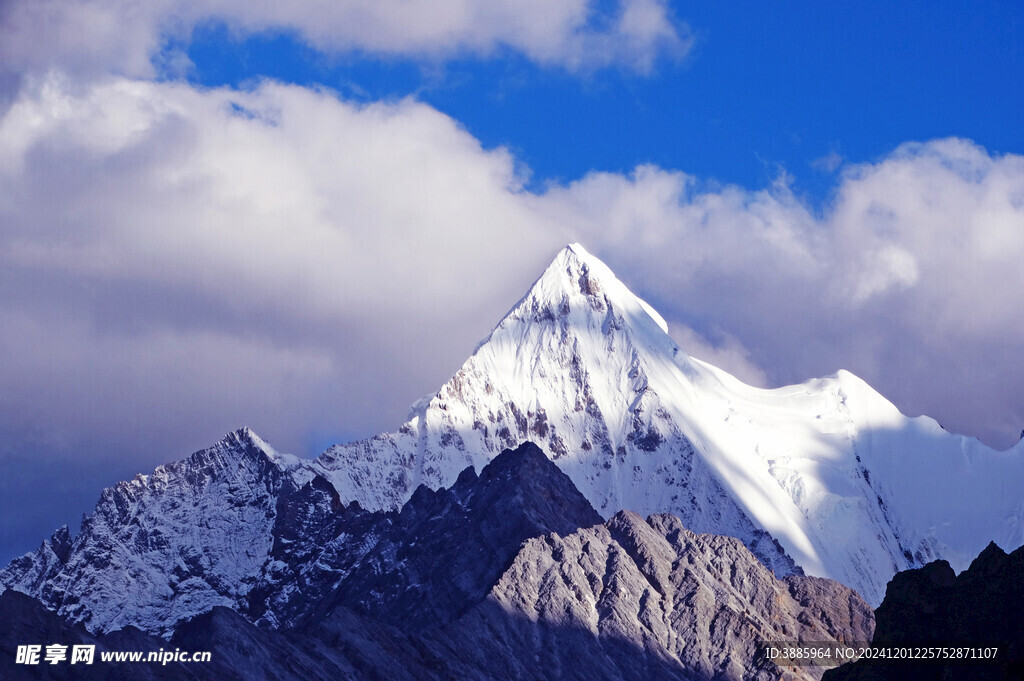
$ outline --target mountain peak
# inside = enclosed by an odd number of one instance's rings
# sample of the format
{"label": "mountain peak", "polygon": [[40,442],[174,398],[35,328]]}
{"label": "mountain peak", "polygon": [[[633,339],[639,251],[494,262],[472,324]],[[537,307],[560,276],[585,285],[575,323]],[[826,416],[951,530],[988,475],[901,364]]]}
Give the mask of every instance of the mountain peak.
{"label": "mountain peak", "polygon": [[218,445],[227,447],[248,446],[254,446],[260,449],[270,449],[269,445],[250,428],[246,426],[237,429],[225,435],[218,443]]}
{"label": "mountain peak", "polygon": [[415,404],[407,422],[397,432],[330,449],[315,464],[344,500],[357,499],[367,509],[398,509],[421,484],[433,489],[451,486],[469,466],[479,472],[488,461],[528,440],[536,442],[604,517],[626,508],[643,515],[672,512],[693,532],[736,536],[775,573],[827,576],[851,585],[874,603],[881,601],[889,577],[901,568],[944,557],[960,570],[992,538],[1009,547],[1022,544],[1024,520],[1010,482],[1024,480],[1024,459],[1013,454],[1000,455],[964,438],[947,434],[929,419],[910,419],[850,372],[770,390],[748,386],[724,371],[688,357],[669,337],[664,320],[582,245],[574,243],[562,248],[520,301],[500,321],[473,354],[435,394]]}
{"label": "mountain peak", "polygon": [[230,458],[242,457],[254,461],[268,461],[282,470],[294,468],[300,465],[299,459],[293,455],[281,453],[258,435],[250,427],[241,427],[225,435],[212,447],[197,452],[192,455],[192,461],[202,461],[212,455],[226,455]]}
{"label": "mountain peak", "polygon": [[565,473],[535,443],[526,441],[514,449],[507,449],[493,459],[484,467],[474,488],[475,504],[484,507],[503,508],[502,516],[522,515],[526,525],[533,525],[537,534],[549,531],[566,534],[579,528],[600,523],[603,519]]}
{"label": "mountain peak", "polygon": [[492,333],[478,348],[482,347],[495,338],[497,332],[534,324],[571,326],[576,329],[596,328],[604,336],[623,328],[628,328],[636,335],[643,336],[674,353],[678,350],[667,336],[667,323],[655,309],[631,291],[613,272],[608,266],[578,243],[571,243],[561,250],[527,292],[505,316]]}
{"label": "mountain peak", "polygon": [[481,474],[487,473],[491,478],[500,478],[518,472],[522,473],[549,476],[565,476],[534,442],[526,441],[514,449],[506,449],[487,464]]}

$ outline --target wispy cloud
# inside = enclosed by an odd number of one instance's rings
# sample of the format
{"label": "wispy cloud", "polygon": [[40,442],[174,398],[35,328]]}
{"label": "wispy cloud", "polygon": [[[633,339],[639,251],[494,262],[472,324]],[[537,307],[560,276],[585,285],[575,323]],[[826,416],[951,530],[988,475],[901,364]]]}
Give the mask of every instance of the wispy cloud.
{"label": "wispy cloud", "polygon": [[771,386],[766,372],[752,361],[750,351],[735,338],[720,331],[706,331],[700,333],[691,328],[679,323],[671,323],[669,327],[669,334],[685,351],[689,356],[708,363],[725,371],[749,385],[765,388]]}
{"label": "wispy cloud", "polygon": [[833,150],[826,155],[813,160],[810,164],[812,168],[824,173],[834,173],[843,164],[843,158],[837,151]]}

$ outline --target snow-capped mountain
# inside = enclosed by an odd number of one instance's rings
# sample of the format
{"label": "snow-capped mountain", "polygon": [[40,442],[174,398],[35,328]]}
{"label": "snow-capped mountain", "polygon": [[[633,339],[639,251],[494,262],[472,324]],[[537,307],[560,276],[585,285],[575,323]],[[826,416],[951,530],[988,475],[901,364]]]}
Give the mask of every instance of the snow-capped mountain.
{"label": "snow-capped mountain", "polygon": [[659,315],[624,286],[605,265],[575,244],[565,249],[439,392],[415,404],[409,420],[395,432],[331,448],[312,461],[279,454],[246,428],[187,459],[107,489],[73,541],[65,528],[0,572],[0,584],[32,595],[64,616],[101,633],[129,623],[159,635],[214,606],[226,606],[267,627],[287,627],[306,615],[311,596],[336,587],[381,542],[418,486],[451,488],[467,465],[479,471],[503,450],[529,440],[537,442],[605,519],[624,509],[642,514],[671,513],[693,532],[736,536],[778,576],[803,573],[842,581],[876,605],[895,572],[943,557],[960,571],[992,540],[1009,549],[1024,544],[1024,446],[997,453],[971,438],[946,433],[931,418],[907,418],[865,383],[847,372],[775,390],[753,389],[722,371],[688,356],[671,340]]}
{"label": "snow-capped mountain", "polygon": [[898,571],[944,557],[960,570],[991,540],[1010,548],[1024,544],[1024,445],[998,453],[974,439],[945,432],[929,417],[908,418],[863,381],[848,372],[772,390],[754,388],[708,364],[687,356],[671,338],[660,315],[626,288],[601,261],[575,243],[565,249],[439,392],[413,406],[410,419],[397,432],[327,450],[313,466],[334,483],[342,499],[356,499],[366,508],[395,508],[419,485],[448,486],[465,465],[481,466],[504,448],[528,439],[538,442],[606,518],[621,509],[676,514],[691,530],[736,536],[779,575],[798,571],[833,578],[858,590],[870,603],[880,603],[888,580]]}
{"label": "snow-capped mountain", "polygon": [[0,574],[0,583],[33,596],[68,619],[99,633],[133,625],[154,633],[167,634],[175,623],[220,605],[245,612],[251,591],[258,585],[265,570],[273,568],[275,543],[280,552],[281,508],[315,476],[295,457],[279,454],[248,429],[240,429],[209,449],[104,490],[93,513],[84,519],[80,534],[71,542],[66,528],[61,528],[35,552],[14,560]]}

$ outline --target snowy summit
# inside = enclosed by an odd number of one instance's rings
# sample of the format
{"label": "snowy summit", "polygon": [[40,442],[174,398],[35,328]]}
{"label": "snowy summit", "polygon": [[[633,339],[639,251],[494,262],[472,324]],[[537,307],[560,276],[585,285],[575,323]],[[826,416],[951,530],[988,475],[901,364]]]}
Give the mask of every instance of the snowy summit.
{"label": "snowy summit", "polygon": [[1023,446],[997,453],[975,439],[945,432],[929,417],[908,418],[859,378],[845,371],[798,385],[766,390],[749,386],[723,371],[686,355],[669,336],[663,317],[620,282],[606,265],[576,243],[563,249],[522,299],[512,308],[454,376],[433,396],[417,403],[409,420],[397,432],[329,449],[314,463],[346,497],[371,508],[397,507],[418,484],[449,486],[463,467],[472,463],[478,470],[502,449],[528,439],[538,442],[606,518],[621,509],[676,514],[692,530],[737,536],[779,575],[797,571],[837,579],[878,605],[894,572],[942,557],[961,570],[992,540],[1007,548],[1024,544],[1024,511],[1017,502],[1024,483]]}

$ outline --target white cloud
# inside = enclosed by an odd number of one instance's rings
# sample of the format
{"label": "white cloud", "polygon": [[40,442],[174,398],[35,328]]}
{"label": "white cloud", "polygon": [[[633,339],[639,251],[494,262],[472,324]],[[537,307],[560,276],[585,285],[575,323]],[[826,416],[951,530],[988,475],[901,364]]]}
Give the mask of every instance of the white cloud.
{"label": "white cloud", "polygon": [[238,35],[275,31],[290,31],[315,48],[329,54],[360,52],[437,60],[467,54],[485,57],[503,49],[513,50],[538,63],[578,71],[617,65],[643,72],[650,70],[660,55],[681,56],[689,49],[690,39],[684,26],[673,19],[665,0],[619,0],[609,16],[602,16],[593,3],[581,0],[435,0],[412,2],[401,0],[347,0],[343,2],[245,0],[215,0],[211,2],[167,0],[11,0],[0,6],[0,63],[17,72],[43,73],[55,67],[81,75],[115,73],[137,77],[153,76],[153,61],[180,65],[181,55],[161,54],[168,38],[186,41],[194,27],[208,21],[222,21]]}
{"label": "white cloud", "polygon": [[[40,421],[67,421],[66,415],[43,409],[58,382],[73,386],[61,402],[75,402],[81,429],[114,413],[132,413],[155,430],[168,413],[185,410],[178,424],[187,433],[189,416],[209,425],[208,437],[241,424],[233,402],[252,408],[244,420],[286,448],[301,449],[303,434],[322,427],[365,432],[394,425],[414,398],[444,380],[463,360],[500,311],[517,298],[566,237],[524,202],[515,163],[505,150],[487,150],[448,117],[414,100],[357,107],[328,94],[270,83],[249,93],[116,79],[79,91],[53,78],[25,93],[0,121],[0,259],[6,281],[0,292],[0,313],[9,363],[0,364],[7,399],[40,406]],[[290,401],[233,399],[217,387],[241,382],[243,396],[252,395],[255,376],[273,396],[285,385],[310,384],[303,395],[288,390]],[[117,387],[107,399],[95,400],[96,367]],[[163,387],[185,383],[194,396]]]}
{"label": "white cloud", "polygon": [[833,150],[828,154],[810,162],[811,167],[823,173],[832,173],[839,169],[843,162],[842,156],[837,151]]}

